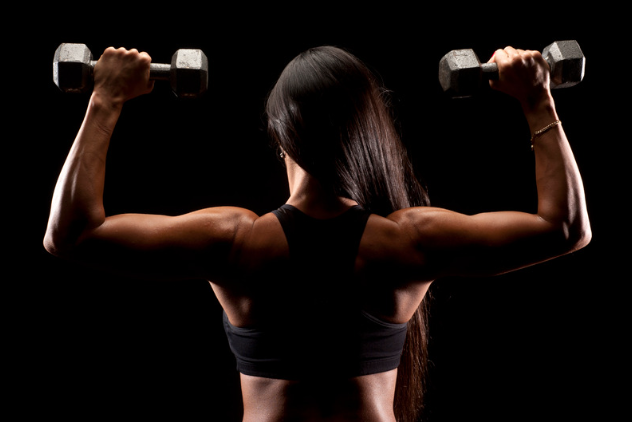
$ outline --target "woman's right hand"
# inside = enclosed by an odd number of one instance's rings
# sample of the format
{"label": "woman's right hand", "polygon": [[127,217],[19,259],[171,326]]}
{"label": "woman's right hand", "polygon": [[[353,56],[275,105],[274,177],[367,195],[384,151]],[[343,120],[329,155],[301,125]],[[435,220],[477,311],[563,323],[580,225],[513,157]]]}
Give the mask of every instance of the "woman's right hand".
{"label": "woman's right hand", "polygon": [[489,61],[497,64],[499,75],[498,80],[490,80],[490,86],[494,89],[504,92],[516,98],[527,112],[536,108],[543,101],[549,102],[551,98],[550,87],[550,67],[539,51],[516,49],[512,47],[497,50]]}

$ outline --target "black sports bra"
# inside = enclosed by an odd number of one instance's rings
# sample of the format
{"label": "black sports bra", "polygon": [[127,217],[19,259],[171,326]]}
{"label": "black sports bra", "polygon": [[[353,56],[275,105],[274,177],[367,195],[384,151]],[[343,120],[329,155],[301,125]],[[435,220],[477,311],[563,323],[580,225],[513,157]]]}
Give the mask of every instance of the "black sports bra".
{"label": "black sports bra", "polygon": [[[298,315],[294,307],[291,318],[281,318],[253,327],[237,327],[232,325],[224,312],[224,327],[231,350],[236,358],[237,370],[247,375],[289,380],[324,377],[352,377],[388,371],[398,367],[407,331],[407,324],[395,324],[383,321],[365,312],[357,299],[357,290],[352,286],[354,265],[360,240],[370,213],[357,205],[334,219],[321,220],[310,217],[294,207],[286,204],[273,212],[281,223],[289,245],[292,274],[301,274],[301,278],[291,281],[299,284],[296,289],[302,296],[286,303],[299,302]],[[284,298],[274,305],[281,308],[285,300],[284,291],[277,295]]]}

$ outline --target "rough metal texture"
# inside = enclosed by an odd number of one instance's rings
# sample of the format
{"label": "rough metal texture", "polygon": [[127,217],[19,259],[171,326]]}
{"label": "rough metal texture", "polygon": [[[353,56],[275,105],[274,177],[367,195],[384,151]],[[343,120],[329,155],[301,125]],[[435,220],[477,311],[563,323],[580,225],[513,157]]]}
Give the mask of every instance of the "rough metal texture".
{"label": "rough metal texture", "polygon": [[472,95],[480,85],[482,76],[481,64],[478,58],[472,49],[461,49],[451,51],[444,56],[440,61],[439,66],[439,81],[444,91],[449,95],[453,97],[463,97]]}
{"label": "rough metal texture", "polygon": [[[206,92],[208,87],[208,60],[206,56],[201,50],[193,49],[181,49],[174,53],[170,64],[151,63],[150,68],[150,79],[159,80],[169,80],[173,91],[179,98],[196,98]],[[93,87],[93,69],[96,62],[92,60],[92,54],[85,44],[62,43],[56,50],[53,62],[53,78],[56,85],[64,92],[79,93],[89,92]]]}
{"label": "rough metal texture", "polygon": [[92,74],[92,65],[91,67],[92,54],[85,44],[62,43],[55,52],[53,63],[53,79],[56,85],[64,92],[75,92],[80,93],[90,91],[93,85]]}
{"label": "rough metal texture", "polygon": [[582,81],[585,71],[585,58],[577,42],[573,40],[557,41],[544,48],[542,52],[543,57],[547,60],[551,69],[551,88],[560,88],[571,87]]}
{"label": "rough metal texture", "polygon": [[[439,80],[444,92],[455,98],[472,96],[479,88],[483,79],[498,78],[498,71],[495,64],[481,64],[475,53],[470,49],[463,49],[450,51],[439,62]],[[542,55],[547,61],[551,70],[551,88],[564,88],[573,86],[582,81],[585,70],[585,58],[577,42],[573,40],[555,42],[548,46],[542,51]]]}
{"label": "rough metal texture", "polygon": [[171,64],[171,83],[172,89],[178,97],[187,98],[191,98],[198,97],[206,91],[208,86],[208,61],[206,56],[201,50],[195,49],[181,49],[176,51],[172,57]]}

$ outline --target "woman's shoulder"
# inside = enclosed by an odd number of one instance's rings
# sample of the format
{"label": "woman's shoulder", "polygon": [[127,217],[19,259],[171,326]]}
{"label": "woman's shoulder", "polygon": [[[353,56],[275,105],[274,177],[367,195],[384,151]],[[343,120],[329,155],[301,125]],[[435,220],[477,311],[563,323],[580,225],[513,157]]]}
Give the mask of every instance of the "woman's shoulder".
{"label": "woman's shoulder", "polygon": [[411,277],[420,280],[432,279],[430,275],[426,273],[426,264],[427,260],[426,251],[419,246],[423,244],[421,239],[434,230],[435,222],[451,211],[432,207],[414,207],[399,210],[387,216],[380,216],[372,213],[369,218],[360,245],[359,254],[360,264],[370,269],[369,273],[382,274],[386,272],[393,274],[411,273]]}

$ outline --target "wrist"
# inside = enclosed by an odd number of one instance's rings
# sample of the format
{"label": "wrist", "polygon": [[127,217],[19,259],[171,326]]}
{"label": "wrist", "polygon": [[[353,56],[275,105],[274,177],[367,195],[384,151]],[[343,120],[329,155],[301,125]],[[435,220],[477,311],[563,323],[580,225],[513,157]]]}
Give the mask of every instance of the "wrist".
{"label": "wrist", "polygon": [[530,128],[532,134],[546,126],[558,120],[559,119],[552,96],[549,93],[541,97],[536,101],[526,103],[522,103],[522,108]]}
{"label": "wrist", "polygon": [[100,129],[111,134],[116,124],[121,113],[124,102],[102,95],[95,91],[91,95],[88,107],[88,115],[94,123],[95,122]]}
{"label": "wrist", "polygon": [[92,93],[90,99],[90,104],[103,110],[107,110],[120,113],[122,109],[125,102],[124,100],[115,96],[95,89]]}

